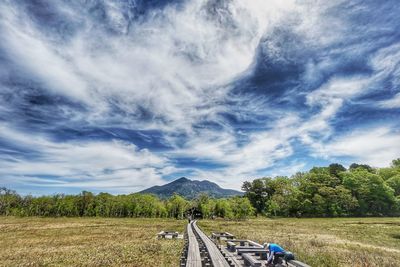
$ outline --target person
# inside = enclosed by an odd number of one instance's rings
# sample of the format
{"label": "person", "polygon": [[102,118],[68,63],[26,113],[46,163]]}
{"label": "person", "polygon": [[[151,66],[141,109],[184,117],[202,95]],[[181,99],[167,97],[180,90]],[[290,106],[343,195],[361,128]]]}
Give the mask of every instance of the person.
{"label": "person", "polygon": [[267,264],[277,264],[281,262],[281,258],[285,256],[286,252],[282,247],[277,244],[273,243],[264,243],[263,246],[269,251],[268,255]]}

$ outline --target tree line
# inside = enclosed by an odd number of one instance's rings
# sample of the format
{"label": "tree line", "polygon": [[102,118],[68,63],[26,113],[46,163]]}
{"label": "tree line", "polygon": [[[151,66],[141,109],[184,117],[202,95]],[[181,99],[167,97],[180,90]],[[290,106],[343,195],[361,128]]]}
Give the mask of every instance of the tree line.
{"label": "tree line", "polygon": [[242,190],[245,191],[245,195],[250,201],[258,214],[263,214],[268,216],[303,217],[325,217],[348,216],[400,216],[400,158],[392,161],[391,167],[385,168],[376,168],[363,164],[351,164],[348,169],[337,163],[324,167],[315,167],[307,172],[298,173],[290,177],[260,178],[243,184]]}
{"label": "tree line", "polygon": [[84,216],[93,217],[136,217],[173,218],[182,219],[186,217],[189,211],[194,209],[202,214],[203,218],[211,218],[218,217],[232,219],[244,219],[254,215],[297,217],[373,216],[393,216],[400,215],[400,159],[394,160],[391,166],[387,168],[373,168],[364,164],[352,164],[348,169],[337,163],[324,167],[314,167],[310,171],[298,173],[290,177],[280,176],[274,178],[266,177],[244,182],[242,189],[246,194],[242,197],[235,197],[223,199],[214,199],[203,194],[192,200],[188,200],[178,195],[174,195],[168,199],[164,200],[150,194],[143,194],[113,195],[106,193],[95,194],[85,191],[77,195],[70,195],[58,194],[50,196],[21,196],[14,191],[6,188],[0,188],[0,215],[25,216],[80,217]]}
{"label": "tree line", "polygon": [[189,211],[194,209],[201,214],[205,218],[221,217],[232,219],[244,219],[254,214],[254,209],[248,199],[244,197],[235,197],[227,199],[213,199],[203,194],[199,195],[196,199],[190,201],[178,195],[174,195],[167,200],[163,200],[152,194],[143,194],[113,195],[106,193],[100,193],[96,195],[90,192],[84,191],[77,195],[70,195],[58,194],[50,196],[21,196],[14,191],[6,188],[0,188],[0,215],[13,216],[40,216],[63,217],[125,217],[172,218],[183,219],[187,216]]}

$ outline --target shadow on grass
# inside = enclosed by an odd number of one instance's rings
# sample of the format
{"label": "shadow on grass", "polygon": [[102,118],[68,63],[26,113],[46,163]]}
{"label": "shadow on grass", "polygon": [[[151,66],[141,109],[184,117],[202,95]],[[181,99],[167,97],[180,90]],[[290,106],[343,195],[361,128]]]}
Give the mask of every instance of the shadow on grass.
{"label": "shadow on grass", "polygon": [[396,239],[400,239],[400,234],[393,234],[390,236]]}

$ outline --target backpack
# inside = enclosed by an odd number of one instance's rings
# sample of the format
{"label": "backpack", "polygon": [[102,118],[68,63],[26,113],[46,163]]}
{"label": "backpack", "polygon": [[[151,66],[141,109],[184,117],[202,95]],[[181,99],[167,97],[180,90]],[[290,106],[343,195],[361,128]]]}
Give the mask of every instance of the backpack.
{"label": "backpack", "polygon": [[295,257],[293,253],[288,251],[288,252],[285,253],[284,258],[285,261],[295,260]]}

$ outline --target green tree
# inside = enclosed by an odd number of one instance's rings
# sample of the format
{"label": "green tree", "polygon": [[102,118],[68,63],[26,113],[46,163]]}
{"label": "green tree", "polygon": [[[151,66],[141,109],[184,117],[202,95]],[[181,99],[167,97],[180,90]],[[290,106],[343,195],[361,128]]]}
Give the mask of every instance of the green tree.
{"label": "green tree", "polygon": [[277,177],[269,182],[269,186],[272,190],[274,192],[271,197],[267,200],[266,204],[267,208],[267,213],[271,215],[278,216],[292,216],[298,214],[300,204],[299,199],[299,192],[298,188],[294,184],[295,180],[284,176],[282,177]]}
{"label": "green tree", "polygon": [[396,175],[400,174],[400,168],[394,167],[390,167],[388,168],[380,168],[377,173],[378,173],[379,177],[380,176],[385,180],[387,180]]}
{"label": "green tree", "polygon": [[267,178],[256,179],[251,182],[244,182],[242,188],[243,191],[245,191],[245,197],[247,197],[250,201],[252,205],[256,210],[257,215],[258,214],[262,214],[265,210],[267,201],[271,198],[274,192],[272,186],[271,188],[271,184],[272,178],[267,177]]}
{"label": "green tree", "polygon": [[393,176],[386,181],[387,184],[394,190],[394,194],[397,196],[399,196],[400,194],[400,174],[396,174],[398,175]]}
{"label": "green tree", "polygon": [[328,168],[329,168],[329,172],[331,176],[336,177],[340,179],[340,174],[341,172],[345,172],[346,170],[346,169],[343,165],[336,163],[332,163],[334,164],[330,164]]}
{"label": "green tree", "polygon": [[343,174],[343,183],[345,187],[351,191],[353,196],[358,200],[358,206],[357,213],[360,215],[377,215],[390,214],[392,208],[395,204],[394,190],[388,186],[380,176],[372,173],[362,168],[358,168],[350,172]]}
{"label": "green tree", "polygon": [[[95,201],[96,201],[95,208],[95,216],[104,217],[111,217],[111,200],[113,196],[111,194],[105,193],[100,193],[96,196]],[[130,214],[133,215],[133,209],[131,206]]]}
{"label": "green tree", "polygon": [[392,162],[392,167],[400,168],[400,158],[396,159],[395,158]]}
{"label": "green tree", "polygon": [[341,184],[341,178],[334,176],[332,176],[329,168],[323,167],[314,167],[309,172],[295,177],[298,188],[301,193],[299,196],[299,202],[304,204],[300,205],[298,214],[301,214],[311,216],[332,216],[333,209],[330,207],[335,205],[336,187]]}
{"label": "green tree", "polygon": [[89,210],[91,209],[94,204],[94,197],[93,193],[86,191],[82,191],[78,198],[77,203],[79,216],[90,216]]}
{"label": "green tree", "polygon": [[360,168],[372,173],[374,172],[374,169],[370,166],[366,164],[360,164],[354,163],[349,166],[349,170],[355,170]]}
{"label": "green tree", "polygon": [[56,203],[57,211],[58,216],[64,216],[68,217],[79,216],[79,212],[77,202],[78,200],[76,196],[68,195],[64,196],[64,195],[58,198]]}
{"label": "green tree", "polygon": [[217,199],[215,205],[215,216],[223,218],[227,218],[231,219],[234,217],[230,201],[227,199]]}
{"label": "green tree", "polygon": [[182,197],[176,194],[174,194],[167,202],[167,206],[168,216],[174,218],[179,219],[183,219],[185,216],[185,211],[188,209],[189,205],[188,201],[187,201]]}
{"label": "green tree", "polygon": [[17,212],[17,210],[21,203],[21,197],[14,191],[4,187],[0,188],[0,214],[3,215],[14,215],[19,212]]}
{"label": "green tree", "polygon": [[255,209],[253,207],[248,199],[244,197],[234,197],[230,199],[234,219],[242,219],[240,220],[246,219],[254,214]]}

